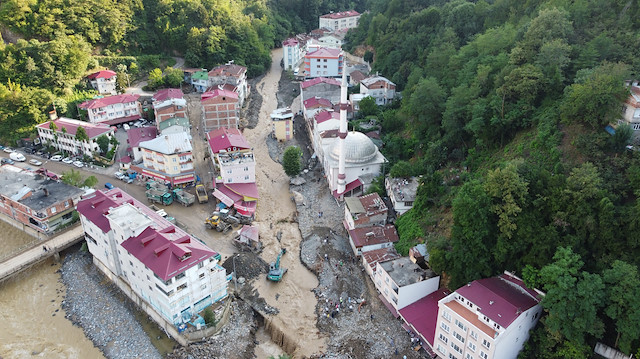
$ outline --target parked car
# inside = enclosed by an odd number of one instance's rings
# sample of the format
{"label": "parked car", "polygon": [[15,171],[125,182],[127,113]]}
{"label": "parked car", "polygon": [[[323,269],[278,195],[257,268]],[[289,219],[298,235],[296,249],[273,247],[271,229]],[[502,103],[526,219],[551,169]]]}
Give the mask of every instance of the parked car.
{"label": "parked car", "polygon": [[9,156],[11,157],[9,158],[15,161],[22,162],[26,161],[26,157],[22,154],[18,152],[12,152]]}
{"label": "parked car", "polygon": [[35,153],[35,154],[39,156],[43,156],[44,152],[40,150]]}
{"label": "parked car", "polygon": [[0,160],[2,164],[8,164],[13,165],[15,163],[12,159],[8,158],[3,158]]}
{"label": "parked car", "polygon": [[50,160],[55,161],[60,161],[62,160],[62,156],[60,155],[55,155],[51,157]]}
{"label": "parked car", "polygon": [[137,128],[143,127],[141,126],[143,125],[141,121],[137,121],[132,125]]}
{"label": "parked car", "polygon": [[121,172],[116,172],[114,175],[117,179],[121,180],[126,176]]}
{"label": "parked car", "polygon": [[62,162],[68,164],[72,164],[73,162],[73,160],[69,157],[65,157],[67,158],[62,159]]}
{"label": "parked car", "polygon": [[42,165],[42,162],[38,160],[34,159],[31,159],[30,161],[29,159],[29,163],[33,165],[38,166]]}
{"label": "parked car", "polygon": [[114,186],[110,183],[106,182],[108,183],[105,183],[105,188],[110,189],[108,190],[114,189]]}
{"label": "parked car", "polygon": [[127,124],[123,124],[123,127],[125,131],[126,131],[130,130],[130,126]]}
{"label": "parked car", "polygon": [[84,166],[83,162],[79,161],[73,161],[73,163],[72,164],[77,167],[80,168],[84,167]]}
{"label": "parked car", "polygon": [[11,153],[15,151],[15,150],[10,147],[7,147],[3,148],[3,151],[6,153]]}

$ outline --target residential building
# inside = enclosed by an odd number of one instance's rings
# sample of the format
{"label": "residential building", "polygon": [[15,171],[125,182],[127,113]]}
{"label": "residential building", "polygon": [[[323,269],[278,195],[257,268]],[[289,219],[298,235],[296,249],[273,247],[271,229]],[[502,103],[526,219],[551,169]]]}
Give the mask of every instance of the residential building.
{"label": "residential building", "polygon": [[361,14],[354,10],[347,11],[327,14],[319,16],[319,28],[324,28],[334,30],[348,29],[357,27],[359,19]]}
{"label": "residential building", "polygon": [[88,248],[93,257],[94,264],[112,280],[123,280],[139,300],[134,301],[153,317],[160,318],[171,325],[178,326],[183,323],[192,322],[191,318],[199,313],[209,305],[227,297],[227,280],[226,271],[219,264],[221,256],[217,253],[120,189],[116,188],[108,191],[98,191],[78,203],[77,207],[83,227]]}
{"label": "residential building", "polygon": [[179,89],[162,89],[155,93],[152,98],[152,106],[154,110],[155,119],[158,129],[161,123],[172,118],[187,118],[187,110],[183,92]]}
{"label": "residential building", "polygon": [[19,169],[20,168],[3,164],[0,168],[0,212],[10,218],[43,233],[51,233],[59,227],[72,221],[74,209],[83,192],[81,189],[50,179],[46,170],[40,175]]}
{"label": "residential building", "polygon": [[279,141],[286,141],[293,138],[294,132],[293,122],[294,116],[290,108],[280,108],[275,110],[271,113],[272,125],[272,132],[275,138]]}
{"label": "residential building", "polygon": [[361,256],[362,262],[363,267],[365,271],[369,276],[374,284],[375,282],[375,275],[377,267],[377,263],[382,263],[400,258],[401,257],[393,246],[389,246],[391,247],[387,247],[369,251],[363,252]]}
{"label": "residential building", "polygon": [[218,182],[213,192],[213,196],[230,208],[233,207],[236,211],[236,215],[242,216],[253,219],[257,206],[257,200],[259,199],[259,195],[257,187],[255,183],[226,183]]}
{"label": "residential building", "polygon": [[[238,128],[229,128],[223,127],[218,129],[211,131],[206,134],[212,160],[216,160],[215,159],[215,155],[221,152],[232,152],[250,150],[251,147]],[[214,166],[218,165],[214,161]]]}
{"label": "residential building", "polygon": [[360,71],[358,70],[353,70],[353,71],[349,73],[349,83],[351,86],[355,86],[361,83],[361,81],[365,79],[366,77],[367,76]]}
{"label": "residential building", "polygon": [[255,167],[256,165],[254,155],[252,150],[239,150],[241,151],[227,152],[219,152],[215,154],[215,162],[218,168],[218,172],[220,175],[221,182],[226,184],[233,183],[255,183]]}
{"label": "residential building", "polygon": [[306,80],[301,83],[301,96],[302,104],[307,100],[315,97],[329,100],[332,104],[339,103],[340,99],[340,82],[335,79],[320,77],[315,79]]}
{"label": "residential building", "polygon": [[127,153],[129,154],[130,158],[134,164],[140,164],[143,160],[143,149],[138,145],[142,142],[151,140],[156,138],[158,133],[157,128],[150,126],[136,128],[134,127],[127,131]]}
{"label": "residential building", "polygon": [[520,279],[506,272],[501,276],[476,280],[458,289],[438,302],[438,313],[433,348],[439,357],[454,358],[515,359],[529,337],[529,332],[536,324],[542,312],[540,303],[543,293],[526,287]]}
{"label": "residential building", "polygon": [[204,71],[206,72],[207,70],[206,69],[198,68],[183,68],[184,82],[188,84],[192,84],[192,77],[194,73]]}
{"label": "residential building", "polygon": [[378,262],[375,274],[374,284],[382,296],[383,301],[395,316],[398,316],[397,311],[438,290],[440,277],[429,269],[425,270],[410,261],[408,257],[402,257],[391,261]]}
{"label": "residential building", "polygon": [[157,124],[157,128],[159,132],[161,132],[167,128],[173,126],[177,126],[185,128],[185,131],[189,131],[191,127],[190,123],[188,118],[176,117],[172,117],[174,118],[167,119]]}
{"label": "residential building", "polygon": [[[438,301],[452,293],[445,288],[440,288],[432,293],[399,310],[399,314],[408,327],[420,338],[423,344],[422,348],[429,354],[431,358],[450,358],[445,356],[441,357],[437,357],[433,349],[436,326],[438,315]],[[477,359],[477,357],[470,355],[465,358]]]}
{"label": "residential building", "polygon": [[142,163],[130,167],[143,176],[149,177],[162,182],[174,185],[187,183],[195,181],[195,173],[191,140],[191,136],[180,126],[166,128],[157,138],[139,142],[138,146],[141,150],[142,158]]}
{"label": "residential building", "polygon": [[330,100],[315,96],[303,101],[303,112],[305,120],[309,121],[319,112],[323,110],[328,110],[333,109],[333,105]]}
{"label": "residential building", "polygon": [[625,122],[635,131],[640,131],[640,88],[637,82],[633,82],[629,88],[630,94],[623,105],[623,118],[619,121],[620,123]]}
{"label": "residential building", "polygon": [[368,227],[376,225],[382,226],[386,224],[388,213],[387,206],[379,195],[376,192],[362,196],[345,198],[345,216],[344,223],[345,229],[350,230],[355,228]]}
{"label": "residential building", "polygon": [[206,92],[201,95],[202,117],[204,131],[207,132],[224,127],[229,128],[238,128],[239,120],[239,99],[237,93],[226,90],[216,89],[210,92]]}
{"label": "residential building", "polygon": [[395,97],[395,93],[396,85],[384,77],[380,76],[372,76],[365,79],[360,82],[360,94],[371,96],[375,99],[377,105],[385,105],[391,103]]}
{"label": "residential building", "polygon": [[308,78],[325,77],[334,78],[342,76],[344,65],[344,55],[341,49],[324,48],[320,48],[315,51],[307,52],[304,57],[305,65],[305,77]]}
{"label": "residential building", "polygon": [[418,177],[400,178],[393,178],[388,175],[385,179],[385,187],[390,200],[397,215],[402,215],[412,208],[416,197],[417,189],[420,183]]}
{"label": "residential building", "polygon": [[320,37],[318,40],[318,43],[320,47],[339,49],[341,49],[344,42],[344,39],[346,35],[346,29],[342,30],[335,31]]}
{"label": "residential building", "polygon": [[[82,155],[93,157],[96,152],[100,153],[100,148],[97,142],[98,137],[105,135],[110,141],[114,135],[114,130],[111,126],[101,123],[90,123],[73,119],[65,118],[59,118],[37,125],[36,127],[40,140],[43,145],[52,146],[57,150],[73,156]],[[79,141],[76,137],[78,129],[82,127],[88,138],[88,140]],[[109,147],[113,146],[110,143]]]}
{"label": "residential building", "polygon": [[293,71],[297,69],[305,53],[301,49],[300,42],[294,38],[290,38],[282,42],[283,50],[283,61],[284,69]]}
{"label": "residential building", "polygon": [[409,257],[412,262],[417,264],[420,265],[428,263],[429,259],[429,254],[427,250],[427,247],[425,243],[421,243],[409,249]]}
{"label": "residential building", "polygon": [[246,98],[248,95],[248,88],[246,72],[247,72],[247,68],[243,66],[237,65],[232,61],[226,64],[218,66],[211,70],[208,74],[209,87],[216,88],[222,85],[231,85],[238,96],[239,106],[242,107]]}
{"label": "residential building", "polygon": [[202,70],[191,73],[191,84],[194,88],[196,92],[204,93],[209,87],[209,83],[208,72],[206,69],[202,69]]}
{"label": "residential building", "polygon": [[100,94],[114,95],[117,94],[116,85],[116,81],[117,77],[116,72],[109,70],[103,70],[96,72],[89,75],[87,77],[92,87]]}
{"label": "residential building", "polygon": [[89,122],[94,123],[105,123],[111,125],[134,121],[141,117],[141,105],[138,101],[140,95],[136,94],[123,94],[90,100],[84,102],[77,106],[79,109],[87,111]]}
{"label": "residential building", "polygon": [[385,225],[383,226],[375,226],[355,228],[347,231],[351,247],[356,257],[360,256],[362,253],[378,249],[391,247],[394,243],[398,242],[399,238],[396,229],[394,225]]}

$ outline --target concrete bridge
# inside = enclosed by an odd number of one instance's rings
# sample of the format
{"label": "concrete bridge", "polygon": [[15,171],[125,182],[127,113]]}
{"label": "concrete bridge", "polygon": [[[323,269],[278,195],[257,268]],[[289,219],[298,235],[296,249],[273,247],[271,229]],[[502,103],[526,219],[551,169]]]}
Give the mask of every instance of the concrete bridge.
{"label": "concrete bridge", "polygon": [[20,253],[11,258],[9,258],[0,263],[0,282],[1,282],[24,270],[53,256],[59,259],[59,252],[75,244],[84,239],[84,232],[81,225],[77,225],[72,228],[60,234],[45,240],[39,242],[35,246]]}

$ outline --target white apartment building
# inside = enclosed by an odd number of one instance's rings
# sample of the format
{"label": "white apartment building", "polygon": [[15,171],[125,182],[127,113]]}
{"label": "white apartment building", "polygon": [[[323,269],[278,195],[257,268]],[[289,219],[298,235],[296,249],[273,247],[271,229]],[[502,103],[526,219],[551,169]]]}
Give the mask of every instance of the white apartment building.
{"label": "white apartment building", "polygon": [[[97,142],[97,138],[104,135],[111,139],[114,135],[113,127],[99,123],[95,124],[67,118],[58,118],[58,119],[42,123],[36,126],[41,143],[52,146],[58,150],[74,156],[79,155],[86,155],[92,157],[95,152],[101,152]],[[76,133],[81,126],[87,135],[88,140],[81,141],[76,138]],[[113,146],[110,143],[109,147]]]}
{"label": "white apartment building", "polygon": [[342,75],[344,64],[344,55],[341,49],[329,48],[319,48],[318,50],[306,53],[304,58],[305,64],[305,77],[308,78],[324,77],[333,78],[339,77]]}
{"label": "white apartment building", "polygon": [[297,69],[303,57],[303,52],[300,45],[299,41],[294,38],[290,38],[282,42],[283,50],[283,61],[284,69],[293,71]]}
{"label": "white apartment building", "polygon": [[474,281],[438,301],[438,316],[436,325],[433,349],[440,358],[459,359],[515,359],[528,339],[530,330],[535,326],[542,312],[540,301],[543,293],[527,288],[519,278],[506,272],[503,275]]}
{"label": "white apartment building", "polygon": [[93,256],[95,264],[111,279],[119,278],[128,284],[133,292],[148,305],[147,312],[152,309],[167,322],[176,326],[189,321],[191,317],[197,314],[209,305],[227,297],[227,282],[226,271],[219,265],[220,255],[159,215],[120,189],[116,188],[111,190],[95,192],[92,196],[81,200],[77,206],[89,250]]}
{"label": "white apartment building", "polygon": [[440,277],[430,270],[424,270],[417,265],[411,262],[408,257],[402,257],[394,260],[383,262],[378,262],[374,275],[374,283],[376,287],[390,305],[397,311],[436,291],[439,286],[439,281]]}
{"label": "white apartment building", "polygon": [[247,183],[256,183],[255,168],[256,163],[253,152],[250,150],[242,150],[244,151],[224,152],[215,153],[216,162],[222,182],[226,184]]}
{"label": "white apartment building", "polygon": [[401,215],[405,213],[413,207],[417,192],[417,189],[419,185],[419,178],[415,177],[403,178],[392,178],[388,175],[385,179],[385,187],[390,200],[397,215]]}
{"label": "white apartment building", "polygon": [[141,114],[141,105],[138,101],[140,95],[134,94],[123,94],[85,101],[78,106],[78,108],[87,111],[89,122],[94,123],[105,123],[111,125],[133,121],[139,119]]}
{"label": "white apartment building", "polygon": [[137,166],[143,175],[154,178],[162,182],[169,182],[173,185],[195,181],[195,174],[192,149],[191,138],[190,134],[181,126],[176,126],[167,127],[157,138],[146,141],[139,142],[138,146],[141,150],[143,163]]}
{"label": "white apartment building", "polygon": [[117,76],[116,72],[109,70],[102,70],[91,74],[87,77],[92,87],[97,90],[99,94],[106,94],[113,95],[117,94],[116,86],[116,82]]}
{"label": "white apartment building", "polygon": [[354,10],[347,11],[327,14],[319,16],[319,27],[320,29],[324,28],[332,30],[337,30],[353,28],[357,27],[358,22],[361,14]]}

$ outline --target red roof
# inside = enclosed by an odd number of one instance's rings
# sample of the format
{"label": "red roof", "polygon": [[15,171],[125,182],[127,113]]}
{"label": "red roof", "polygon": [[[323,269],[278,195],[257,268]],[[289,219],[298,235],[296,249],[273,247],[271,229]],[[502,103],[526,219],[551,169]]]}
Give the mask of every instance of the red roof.
{"label": "red roof", "polygon": [[347,17],[351,17],[360,15],[361,14],[354,10],[350,10],[348,11],[340,12],[327,14],[320,16],[320,18],[339,19]]}
{"label": "red roof", "polygon": [[322,111],[321,111],[315,115],[315,120],[318,124],[322,123],[331,119],[335,119],[339,120],[340,118],[340,114],[334,111],[328,111],[324,110]]}
{"label": "red roof", "polygon": [[152,98],[152,101],[156,102],[161,102],[166,100],[169,99],[179,98],[180,99],[184,98],[184,95],[181,89],[167,88],[169,89],[162,89],[155,93]]}
{"label": "red roof", "polygon": [[315,51],[306,54],[304,58],[339,58],[343,53],[341,49],[329,48],[320,48]]}
{"label": "red roof", "polygon": [[156,138],[158,133],[157,128],[152,126],[148,126],[150,127],[132,128],[127,131],[128,141],[128,145],[133,148],[138,146],[141,141],[147,141]]}
{"label": "red roof", "polygon": [[416,330],[419,335],[433,347],[434,340],[438,315],[438,301],[450,294],[450,292],[446,289],[442,288],[399,310],[399,312],[403,319]]}
{"label": "red roof", "polygon": [[132,161],[131,157],[129,156],[125,156],[121,157],[118,161],[118,162],[123,163],[131,163]]}
{"label": "red roof", "polygon": [[95,196],[84,199],[79,202],[78,203],[76,208],[79,213],[83,215],[105,233],[110,232],[110,227],[109,222],[106,216],[111,208],[116,208],[126,202],[133,203],[133,198],[127,194],[123,195],[124,192],[118,188],[114,188],[113,190],[97,191],[95,192]]}
{"label": "red roof", "polygon": [[282,42],[282,46],[297,46],[299,43],[296,39],[292,38],[290,38]]}
{"label": "red roof", "polygon": [[353,70],[349,75],[353,81],[354,82],[357,84],[359,83],[366,78],[364,74],[358,70]]}
{"label": "red roof", "polygon": [[155,273],[159,277],[165,281],[208,259],[218,254],[189,235],[173,226],[161,230],[157,230],[151,227],[146,228],[139,236],[130,238],[126,240],[121,244],[127,251]]}
{"label": "red roof", "polygon": [[137,101],[140,96],[139,94],[120,94],[122,95],[117,95],[96,99],[85,101],[78,106],[83,109],[95,109],[104,107],[110,105],[121,103],[126,103],[133,102]]}
{"label": "red roof", "polygon": [[218,153],[222,150],[226,150],[231,147],[231,148],[236,147],[237,150],[250,149],[251,147],[239,130],[234,128],[219,128],[211,131],[206,134],[209,145],[213,153]]}
{"label": "red roof", "polygon": [[505,328],[509,326],[520,314],[538,304],[540,300],[536,292],[526,287],[523,282],[513,277],[504,274],[501,276],[482,279],[474,281],[462,287],[455,291],[476,305],[481,313],[500,325]]}
{"label": "red roof", "polygon": [[320,98],[316,96],[313,97],[308,99],[304,101],[304,105],[305,109],[307,109],[315,107],[321,107],[332,108],[332,104],[330,100],[324,98]]}
{"label": "red roof", "polygon": [[102,70],[91,74],[86,77],[90,79],[103,78],[110,78],[116,76],[116,72],[109,70]]}
{"label": "red roof", "polygon": [[255,199],[259,198],[259,194],[256,183],[227,183],[223,186],[225,186],[232,191],[237,194],[246,197],[251,198],[255,198]]}
{"label": "red roof", "polygon": [[222,96],[229,97],[234,99],[238,99],[238,94],[232,91],[216,88],[215,90],[211,91],[204,92],[201,96],[201,101],[204,101],[211,98]]}
{"label": "red roof", "polygon": [[[337,198],[341,195],[350,191],[364,184],[359,178],[358,178],[353,181],[347,184],[344,192],[340,193],[337,192],[337,189],[333,191],[332,195],[336,198]],[[336,136],[330,132],[331,130],[328,131],[324,131],[321,135],[322,138],[325,138],[331,136],[331,137]],[[335,134],[339,133],[340,132],[335,132]],[[338,130],[333,130],[336,131],[340,131]]]}
{"label": "red roof", "polygon": [[[60,118],[53,121],[53,122],[57,128],[56,133],[62,133],[62,128],[65,128],[67,133],[71,135],[75,136],[76,132],[79,127],[83,127],[88,137],[91,139],[112,131],[112,128],[106,124],[102,123],[90,123],[82,121],[66,118]],[[50,129],[50,120],[41,124],[37,125],[38,128]]]}
{"label": "red roof", "polygon": [[397,252],[393,246],[389,247],[383,248],[370,251],[364,252],[362,254],[364,260],[371,268],[375,272],[377,263],[382,263],[400,258],[401,257]]}
{"label": "red roof", "polygon": [[247,69],[246,67],[234,64],[227,64],[221,65],[216,67],[207,73],[209,77],[222,76],[240,77],[244,73],[245,73]]}
{"label": "red roof", "polygon": [[398,242],[399,238],[396,229],[394,225],[386,225],[384,226],[374,226],[358,228],[348,231],[350,236],[354,243],[356,248],[359,248],[365,246],[392,242],[393,243]]}
{"label": "red roof", "polygon": [[338,80],[330,78],[318,77],[316,78],[304,81],[301,85],[302,89],[305,89],[312,86],[322,83],[324,83],[337,86],[341,86],[340,82]]}

